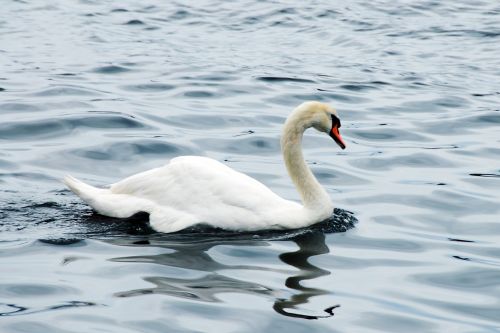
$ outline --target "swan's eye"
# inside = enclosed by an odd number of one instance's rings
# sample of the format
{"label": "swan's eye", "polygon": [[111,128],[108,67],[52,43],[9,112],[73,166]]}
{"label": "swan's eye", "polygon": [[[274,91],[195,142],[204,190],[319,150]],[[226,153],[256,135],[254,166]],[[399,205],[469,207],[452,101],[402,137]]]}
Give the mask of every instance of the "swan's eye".
{"label": "swan's eye", "polygon": [[341,123],[339,118],[332,114],[331,116],[332,120],[332,128],[335,127],[339,128],[341,127]]}

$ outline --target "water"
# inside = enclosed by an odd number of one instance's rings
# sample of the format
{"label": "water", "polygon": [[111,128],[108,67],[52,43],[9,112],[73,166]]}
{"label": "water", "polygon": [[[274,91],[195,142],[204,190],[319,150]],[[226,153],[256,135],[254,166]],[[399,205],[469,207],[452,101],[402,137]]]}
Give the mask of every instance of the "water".
{"label": "water", "polygon": [[[499,243],[500,153],[500,5],[495,1],[352,1],[343,5],[321,0],[305,4],[275,1],[189,1],[185,2],[141,1],[18,1],[5,2],[0,10],[0,327],[2,332],[329,332],[500,332],[500,247]],[[347,150],[341,151],[326,135],[307,133],[304,148],[307,160],[343,216],[339,222],[360,221],[348,232],[318,228],[284,233],[235,235],[212,231],[171,236],[152,233],[144,221],[119,221],[96,216],[58,181],[67,172],[94,184],[108,184],[128,175],[160,165],[178,155],[194,154],[212,157],[258,179],[286,198],[299,199],[282,166],[279,150],[280,127],[290,110],[304,100],[328,101],[338,109]]]}

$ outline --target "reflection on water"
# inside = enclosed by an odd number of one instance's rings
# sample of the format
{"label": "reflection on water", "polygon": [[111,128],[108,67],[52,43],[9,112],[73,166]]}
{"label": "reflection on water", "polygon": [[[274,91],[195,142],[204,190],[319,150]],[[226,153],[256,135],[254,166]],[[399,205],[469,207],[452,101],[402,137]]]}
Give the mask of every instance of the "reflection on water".
{"label": "reflection on water", "polygon": [[311,280],[331,273],[329,271],[318,267],[311,264],[308,259],[313,256],[329,253],[329,249],[325,242],[325,235],[320,232],[313,232],[300,235],[294,239],[295,243],[300,247],[296,252],[288,252],[280,255],[280,259],[285,263],[295,267],[300,270],[299,274],[287,278],[285,285],[289,288],[299,291],[299,293],[295,294],[289,299],[278,299],[275,303],[273,309],[279,313],[287,316],[308,319],[315,319],[333,316],[332,310],[340,305],[334,305],[324,310],[330,315],[316,316],[306,315],[298,313],[293,313],[286,310],[289,309],[295,309],[297,305],[308,303],[311,297],[327,294],[331,292],[318,288],[305,287],[301,285],[301,281],[306,280]]}
{"label": "reflection on water", "polygon": [[59,304],[39,309],[34,309],[27,307],[14,304],[0,303],[0,317],[5,316],[12,316],[25,315],[50,311],[67,309],[72,308],[79,307],[83,307],[96,306],[97,304],[91,302],[73,301],[69,301],[62,304]]}
{"label": "reflection on water", "polygon": [[[329,249],[325,242],[325,235],[319,231],[312,231],[298,235],[291,239],[298,247],[298,251],[281,253],[279,257],[282,262],[299,269],[298,273],[286,278],[284,285],[288,288],[297,292],[287,298],[277,297],[282,292],[262,284],[229,277],[223,274],[222,270],[270,270],[284,274],[290,273],[283,269],[273,269],[248,265],[228,265],[218,262],[208,253],[211,248],[219,245],[242,246],[264,246],[263,242],[239,241],[215,241],[196,243],[183,243],[155,242],[154,246],[173,250],[173,252],[156,255],[121,257],[109,259],[114,262],[143,263],[149,263],[205,272],[201,277],[191,278],[181,278],[165,276],[148,276],[143,278],[155,287],[136,289],[114,293],[118,297],[128,297],[152,294],[159,294],[208,302],[220,302],[216,295],[224,293],[246,293],[256,295],[262,295],[274,298],[273,310],[284,316],[307,319],[315,319],[333,316],[333,309],[340,305],[334,305],[325,309],[326,315],[312,315],[300,313],[300,305],[308,303],[314,296],[328,295],[330,291],[318,288],[303,287],[301,281],[310,280],[330,274],[330,271],[318,267],[311,264],[308,259],[313,256],[329,253]],[[133,242],[128,243],[122,240],[121,245],[133,246]],[[139,244],[147,244],[148,240],[140,240]],[[117,244],[116,239],[110,242]]]}

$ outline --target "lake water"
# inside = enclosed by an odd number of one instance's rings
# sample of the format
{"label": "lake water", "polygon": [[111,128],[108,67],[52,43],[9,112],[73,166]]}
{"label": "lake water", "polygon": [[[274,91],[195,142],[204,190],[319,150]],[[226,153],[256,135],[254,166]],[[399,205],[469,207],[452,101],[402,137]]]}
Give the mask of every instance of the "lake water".
{"label": "lake water", "polygon": [[[0,331],[9,332],[500,332],[500,4],[496,1],[465,0],[312,2],[264,1],[68,1],[20,0],[2,3],[0,17]],[[98,217],[59,181],[67,173],[96,185],[109,184],[134,173],[162,165],[175,156],[192,154],[211,157],[258,179],[286,198],[299,200],[282,164],[279,148],[280,129],[290,110],[305,100],[320,100],[337,107],[347,148],[342,152],[328,136],[308,131],[303,146],[308,163],[337,206],[337,228],[317,228],[281,233],[231,234],[207,230],[173,235],[154,234],[139,216],[135,222]],[[357,219],[355,227],[345,231]]]}

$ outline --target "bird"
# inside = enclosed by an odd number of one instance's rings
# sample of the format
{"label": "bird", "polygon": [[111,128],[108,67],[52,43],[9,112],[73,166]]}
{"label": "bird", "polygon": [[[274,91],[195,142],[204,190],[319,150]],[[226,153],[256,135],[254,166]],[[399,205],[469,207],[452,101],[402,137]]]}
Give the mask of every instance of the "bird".
{"label": "bird", "polygon": [[325,220],[331,217],[334,208],[329,195],[319,183],[305,161],[302,151],[303,133],[309,128],[326,133],[344,150],[346,145],[339,131],[341,123],[336,110],[328,104],[316,101],[308,101],[302,103],[292,111],[285,121],[280,142],[282,155],[287,171],[301,198],[301,203],[282,198],[256,179],[237,171],[214,159],[200,156],[182,156],[173,158],[166,165],[136,174],[103,188],[92,186],[68,175],[63,180],[67,187],[95,210],[98,214],[116,218],[126,218],[142,212],[148,213],[150,226],[157,232],[172,233],[197,225],[207,225],[211,227],[234,231],[249,232],[253,231],[303,228]]}

